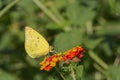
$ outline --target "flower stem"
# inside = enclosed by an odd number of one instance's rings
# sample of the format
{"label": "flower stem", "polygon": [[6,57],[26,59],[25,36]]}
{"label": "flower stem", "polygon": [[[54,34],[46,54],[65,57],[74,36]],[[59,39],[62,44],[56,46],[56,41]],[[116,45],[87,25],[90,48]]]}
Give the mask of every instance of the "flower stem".
{"label": "flower stem", "polygon": [[63,80],[66,80],[62,73],[59,71],[57,71],[55,68],[56,72],[57,72],[59,73]]}
{"label": "flower stem", "polygon": [[46,15],[51,18],[54,22],[60,26],[62,25],[61,21],[49,10],[39,1],[41,0],[33,0],[34,3],[41,9],[46,13],[44,14],[48,14]]}
{"label": "flower stem", "polygon": [[75,73],[74,69],[72,67],[71,69],[71,78],[72,76],[73,80],[76,80]]}
{"label": "flower stem", "polygon": [[89,56],[95,61],[102,67],[107,70],[108,69],[108,65],[99,57],[92,51],[89,51]]}
{"label": "flower stem", "polygon": [[14,0],[14,1],[7,5],[4,9],[0,11],[0,17],[7,12],[10,8],[16,4],[19,0]]}
{"label": "flower stem", "polygon": [[109,77],[109,75],[107,71],[102,68],[97,64],[95,62],[94,66],[95,68],[107,77]]}

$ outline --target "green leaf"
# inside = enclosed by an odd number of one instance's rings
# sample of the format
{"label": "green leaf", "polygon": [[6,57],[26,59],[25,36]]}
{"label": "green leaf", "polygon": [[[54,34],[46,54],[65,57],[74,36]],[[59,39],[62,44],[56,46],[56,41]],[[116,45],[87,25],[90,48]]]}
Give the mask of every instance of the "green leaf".
{"label": "green leaf", "polygon": [[15,75],[9,74],[9,73],[4,71],[0,69],[0,80],[18,80],[18,79]]}
{"label": "green leaf", "polygon": [[120,2],[116,2],[115,9],[115,14],[120,17]]}
{"label": "green leaf", "polygon": [[93,19],[95,16],[95,12],[89,8],[86,7],[79,4],[80,3],[76,1],[78,0],[76,0],[72,2],[68,5],[67,10],[67,16],[70,20],[72,24],[73,23],[75,25],[83,26],[84,25],[88,22],[92,20],[93,20]]}
{"label": "green leaf", "polygon": [[77,80],[80,80],[82,78],[83,72],[83,67],[84,66],[80,65],[78,66],[77,66],[75,70],[76,72],[76,76]]}
{"label": "green leaf", "polygon": [[103,39],[104,38],[92,39],[87,38],[84,43],[85,46],[89,49],[93,50],[93,49],[97,47],[95,46],[98,46]]}
{"label": "green leaf", "polygon": [[58,9],[60,9],[66,6],[67,1],[65,0],[54,0],[55,5],[54,6]]}
{"label": "green leaf", "polygon": [[60,51],[65,51],[75,46],[81,45],[83,41],[83,33],[79,30],[73,29],[72,31],[68,32],[63,32],[57,35],[56,35],[54,43],[54,46],[55,50],[59,52],[59,51],[62,52]]}
{"label": "green leaf", "polygon": [[108,3],[110,7],[112,14],[120,17],[120,7],[119,4],[120,6],[120,1],[112,0],[108,0]]}
{"label": "green leaf", "polygon": [[10,50],[11,46],[10,44],[8,47],[8,45],[11,41],[12,40],[11,35],[10,33],[6,33],[2,35],[4,36],[1,37],[0,44],[0,50],[4,49],[5,48],[9,48]]}
{"label": "green leaf", "polygon": [[[38,66],[39,62],[39,59],[32,59],[31,58],[27,56],[26,59],[26,60],[30,65],[34,67],[38,67],[39,65]],[[44,59],[42,57],[40,59]]]}
{"label": "green leaf", "polygon": [[51,30],[60,29],[62,27],[60,27],[56,24],[52,22],[49,22],[46,26],[46,28]]}
{"label": "green leaf", "polygon": [[105,52],[107,56],[112,56],[112,54],[113,54],[109,44],[107,41],[106,43],[102,44],[102,48]]}
{"label": "green leaf", "polygon": [[120,65],[116,66],[110,66],[109,71],[109,75],[110,73],[111,80],[120,80]]}
{"label": "green leaf", "polygon": [[39,74],[34,75],[34,79],[32,80],[58,80],[57,76],[54,75],[54,78],[52,73],[54,72],[41,72],[43,71],[39,72]]}
{"label": "green leaf", "polygon": [[95,28],[95,31],[96,35],[100,36],[105,35],[119,35],[120,33],[120,26],[119,28],[120,24],[120,21],[110,21],[105,23],[101,26],[99,26]]}
{"label": "green leaf", "polygon": [[114,9],[115,7],[115,0],[107,0],[108,3],[111,9]]}
{"label": "green leaf", "polygon": [[117,49],[117,54],[120,55],[120,46],[118,46]]}
{"label": "green leaf", "polygon": [[[33,3],[33,1],[30,0],[30,1],[28,1],[26,0],[26,1],[19,1],[18,5],[19,5],[19,7],[23,8],[23,9],[18,9],[18,12],[16,12],[16,15],[18,13],[18,15],[20,15],[20,16],[17,16],[20,17],[21,20],[24,17],[24,20],[27,24],[26,25],[32,25],[32,26],[36,26],[36,23],[35,22],[38,16],[35,16],[36,14],[35,14],[35,9],[36,9],[36,7],[35,4]],[[32,5],[32,6],[28,6],[26,4]],[[22,14],[22,15],[21,15]]]}

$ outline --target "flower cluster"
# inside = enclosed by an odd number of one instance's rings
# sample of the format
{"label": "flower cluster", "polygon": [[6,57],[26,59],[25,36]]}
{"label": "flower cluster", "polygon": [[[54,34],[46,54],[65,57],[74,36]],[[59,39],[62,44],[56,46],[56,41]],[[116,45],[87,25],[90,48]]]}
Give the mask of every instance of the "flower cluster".
{"label": "flower cluster", "polygon": [[44,59],[41,63],[40,62],[41,66],[40,70],[44,70],[43,69],[47,71],[48,71],[53,67],[55,67],[58,62],[59,64],[59,60],[60,62],[62,58],[61,53],[60,53],[53,55],[48,57],[48,56],[44,58]]}
{"label": "flower cluster", "polygon": [[66,61],[72,60],[74,63],[76,59],[78,60],[82,58],[83,57],[84,49],[82,47],[78,46],[76,47],[75,47],[63,53],[54,54],[54,55],[47,57],[43,58],[45,59],[40,63],[41,65],[41,66],[40,70],[44,70],[43,69],[47,71],[49,71],[51,68],[56,66],[56,64],[57,64],[61,61],[65,62]]}

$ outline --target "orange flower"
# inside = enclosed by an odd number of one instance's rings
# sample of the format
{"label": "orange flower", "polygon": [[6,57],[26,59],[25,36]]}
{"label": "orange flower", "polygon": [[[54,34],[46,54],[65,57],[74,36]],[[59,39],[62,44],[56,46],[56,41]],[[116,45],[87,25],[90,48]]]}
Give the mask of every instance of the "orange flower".
{"label": "orange flower", "polygon": [[71,60],[76,57],[80,59],[83,57],[83,53],[84,51],[82,47],[78,46],[76,47],[75,47],[65,52],[64,51],[64,55],[62,59],[64,60],[62,61]]}
{"label": "orange flower", "polygon": [[47,71],[48,71],[53,67],[55,67],[58,62],[59,64],[59,62],[62,58],[61,53],[57,53],[59,54],[55,54],[53,55],[48,57],[48,56],[44,58],[44,59],[41,63],[40,62],[41,66],[40,70],[44,70],[43,69]]}
{"label": "orange flower", "polygon": [[63,61],[65,63],[70,60],[74,62],[79,62],[80,60],[83,56],[84,51],[82,47],[78,46],[76,47],[75,47],[65,52],[63,53],[65,54],[61,53],[55,54],[51,56],[48,57],[48,56],[44,58],[44,60],[40,63],[41,65],[40,70],[44,70],[48,71],[52,68],[56,66],[60,61]]}

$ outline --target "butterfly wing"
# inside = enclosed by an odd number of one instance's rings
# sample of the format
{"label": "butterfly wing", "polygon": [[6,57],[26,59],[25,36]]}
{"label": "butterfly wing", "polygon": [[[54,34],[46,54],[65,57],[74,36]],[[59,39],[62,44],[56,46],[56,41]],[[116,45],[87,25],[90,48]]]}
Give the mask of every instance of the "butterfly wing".
{"label": "butterfly wing", "polygon": [[38,32],[33,29],[29,27],[25,27],[25,49],[29,56],[33,58],[36,58],[42,56],[42,55],[46,55],[50,50],[50,48],[48,43],[43,36],[38,33]]}

